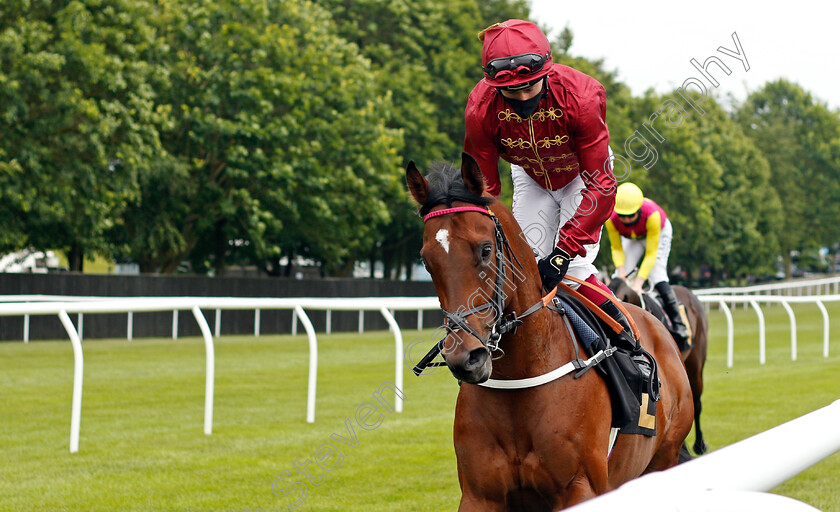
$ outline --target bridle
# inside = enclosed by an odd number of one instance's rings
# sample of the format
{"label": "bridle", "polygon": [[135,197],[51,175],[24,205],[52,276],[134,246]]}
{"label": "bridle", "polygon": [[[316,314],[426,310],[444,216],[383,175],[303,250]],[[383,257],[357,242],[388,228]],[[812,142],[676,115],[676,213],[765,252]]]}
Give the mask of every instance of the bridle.
{"label": "bridle", "polygon": [[[510,254],[514,262],[521,268],[497,217],[488,207],[464,206],[443,209],[428,213],[424,218],[424,223],[433,218],[443,215],[466,212],[478,212],[489,216],[493,221],[497,255],[496,269],[497,273],[493,297],[490,301],[466,311],[450,312],[442,309],[446,319],[446,335],[414,366],[413,371],[418,377],[426,367],[443,366],[447,363],[432,361],[442,352],[446,338],[458,330],[464,330],[476,337],[490,352],[502,352],[495,359],[501,358],[505,354],[498,346],[503,334],[510,332],[515,334],[517,327],[523,324],[523,319],[545,307],[562,313],[564,322],[569,333],[574,332],[568,315],[553,303],[557,287],[518,316],[514,311],[504,318],[504,311],[505,255]],[[535,377],[507,380],[488,379],[478,386],[497,389],[525,389],[540,386],[558,379],[577,370],[576,379],[611,355],[616,351],[616,347],[608,347],[599,351],[586,360],[581,359],[575,343],[576,358],[554,370]],[[467,317],[488,309],[493,309],[495,321],[492,325],[490,334],[485,340],[467,321]],[[577,317],[578,332],[589,330],[595,336],[594,332]]]}
{"label": "bridle", "polygon": [[[487,215],[494,223],[494,234],[496,250],[496,277],[492,300],[467,310],[462,307],[453,313],[442,308],[446,321],[445,328],[448,335],[460,330],[464,330],[478,339],[492,353],[498,353],[494,360],[504,356],[504,352],[499,346],[502,335],[509,332],[515,334],[517,327],[523,323],[522,319],[542,308],[553,298],[553,294],[544,298],[520,315],[514,313],[504,316],[504,305],[505,295],[503,290],[505,282],[506,272],[505,255],[509,254],[520,269],[521,265],[512,250],[500,222],[495,214],[488,207],[462,206],[438,210],[428,213],[424,218],[424,223],[433,218],[444,215],[466,212],[477,212]],[[495,321],[491,326],[490,333],[485,339],[467,322],[467,317],[487,310],[492,308]],[[427,367],[442,366],[446,363],[431,362],[444,348],[445,335],[413,369],[414,373],[418,375]]]}

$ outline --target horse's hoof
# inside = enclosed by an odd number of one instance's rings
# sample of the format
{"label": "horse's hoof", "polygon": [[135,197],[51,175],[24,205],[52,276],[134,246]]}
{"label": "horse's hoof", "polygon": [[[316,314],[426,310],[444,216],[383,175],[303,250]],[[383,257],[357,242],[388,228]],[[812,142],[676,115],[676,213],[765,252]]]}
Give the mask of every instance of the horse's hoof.
{"label": "horse's hoof", "polygon": [[705,453],[706,452],[708,447],[707,446],[704,440],[700,439],[696,440],[693,446],[694,451],[697,455],[701,455]]}

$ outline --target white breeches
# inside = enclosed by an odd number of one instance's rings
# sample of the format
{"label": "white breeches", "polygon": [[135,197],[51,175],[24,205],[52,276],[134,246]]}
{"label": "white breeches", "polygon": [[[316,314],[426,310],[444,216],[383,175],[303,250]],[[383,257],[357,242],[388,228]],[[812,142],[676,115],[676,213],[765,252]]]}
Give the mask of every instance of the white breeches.
{"label": "white breeches", "polygon": [[[523,236],[535,252],[538,259],[544,258],[552,252],[557,243],[559,230],[574,214],[582,199],[581,191],[586,187],[580,175],[561,189],[552,191],[543,188],[525,173],[524,168],[511,163],[511,171],[513,186],[513,214],[523,231]],[[585,246],[586,254],[572,259],[568,268],[567,275],[583,280],[598,272],[593,264],[600,247],[600,232],[599,239],[595,244]],[[576,289],[579,285],[564,279],[565,283]]]}
{"label": "white breeches", "polygon": [[[658,282],[668,282],[667,264],[671,246],[673,230],[670,221],[666,219],[665,225],[661,231],[655,262],[651,271],[647,279],[651,287],[655,286]],[[622,247],[625,255],[624,272],[630,272],[638,265],[645,255],[647,243],[645,239],[633,239],[621,237]]]}

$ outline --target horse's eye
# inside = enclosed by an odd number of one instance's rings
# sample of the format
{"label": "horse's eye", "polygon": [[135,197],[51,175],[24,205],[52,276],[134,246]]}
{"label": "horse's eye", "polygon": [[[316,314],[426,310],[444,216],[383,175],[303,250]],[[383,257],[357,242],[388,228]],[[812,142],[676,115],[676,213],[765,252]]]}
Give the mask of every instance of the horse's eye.
{"label": "horse's eye", "polygon": [[481,246],[481,259],[486,262],[490,257],[492,253],[492,246],[488,243]]}

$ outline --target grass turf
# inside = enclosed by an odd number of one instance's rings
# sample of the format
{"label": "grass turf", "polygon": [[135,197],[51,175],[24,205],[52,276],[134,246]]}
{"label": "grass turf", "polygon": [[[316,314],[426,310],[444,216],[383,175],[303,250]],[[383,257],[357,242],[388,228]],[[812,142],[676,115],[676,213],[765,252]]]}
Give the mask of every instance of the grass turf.
{"label": "grass turf", "polygon": [[[394,380],[393,339],[388,332],[320,335],[316,423],[305,423],[308,348],[305,336],[224,337],[216,340],[216,372],[213,435],[203,435],[205,354],[201,339],[89,340],[84,342],[85,367],[80,452],[69,454],[69,428],[73,358],[68,341],[0,344],[0,510],[93,511],[269,511],[282,510],[301,497],[301,491],[289,487],[298,480],[306,483],[308,493],[300,510],[431,511],[456,510],[459,496],[451,430],[457,385],[445,369],[417,379],[405,368],[405,410],[399,414],[388,411],[373,395],[385,382]],[[753,311],[735,310],[735,367],[726,369],[725,320],[717,311],[710,316],[712,338],[705,375],[703,430],[712,451],[831,403],[840,397],[840,330],[835,326],[831,358],[822,358],[820,314],[815,306],[796,306],[799,341],[798,361],[791,362],[787,314],[779,307],[767,309],[767,365],[758,365],[758,330]],[[827,511],[840,511],[840,454],[836,454],[773,490]],[[314,463],[319,447],[329,442],[339,448],[330,458],[321,450],[322,463],[339,467],[326,472]],[[365,415],[367,402],[379,408],[366,419],[371,430],[360,428],[356,414]],[[406,346],[417,338],[430,338],[431,332],[405,331]],[[317,486],[297,474],[294,464],[305,464]],[[832,318],[840,318],[839,306],[828,306]],[[392,400],[394,395],[383,388],[382,398]],[[354,447],[343,443],[331,434],[345,438]]]}

